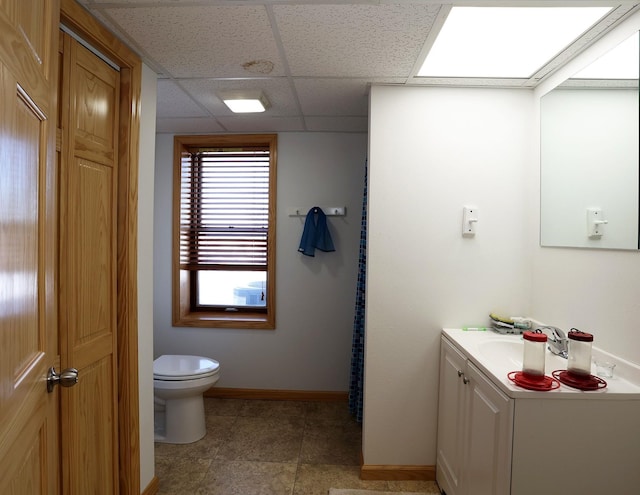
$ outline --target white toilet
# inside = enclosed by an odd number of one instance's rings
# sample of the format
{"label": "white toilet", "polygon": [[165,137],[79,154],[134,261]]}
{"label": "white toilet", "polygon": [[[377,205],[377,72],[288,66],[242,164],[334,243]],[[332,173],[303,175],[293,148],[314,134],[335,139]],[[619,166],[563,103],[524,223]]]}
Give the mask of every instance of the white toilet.
{"label": "white toilet", "polygon": [[161,355],[153,362],[154,382],[154,430],[156,442],[179,444],[192,443],[204,437],[206,433],[203,396],[203,392],[210,388],[218,381],[220,365],[217,361],[206,357],[182,355]]}

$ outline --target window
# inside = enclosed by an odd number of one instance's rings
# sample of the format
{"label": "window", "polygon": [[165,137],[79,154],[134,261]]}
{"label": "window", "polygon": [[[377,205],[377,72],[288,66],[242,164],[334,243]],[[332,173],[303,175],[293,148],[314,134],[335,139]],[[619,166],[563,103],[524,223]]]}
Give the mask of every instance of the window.
{"label": "window", "polygon": [[173,323],[176,326],[189,326],[275,329],[275,231],[276,135],[220,135],[216,136],[176,136],[174,140]]}

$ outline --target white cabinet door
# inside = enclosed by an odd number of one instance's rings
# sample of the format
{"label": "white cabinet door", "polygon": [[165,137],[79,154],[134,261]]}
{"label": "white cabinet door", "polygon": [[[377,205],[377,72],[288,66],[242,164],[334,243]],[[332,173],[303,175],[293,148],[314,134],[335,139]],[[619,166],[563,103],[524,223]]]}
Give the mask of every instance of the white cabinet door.
{"label": "white cabinet door", "polygon": [[456,495],[460,493],[459,488],[462,465],[464,418],[464,397],[465,387],[463,382],[466,365],[466,358],[447,341],[443,339],[441,349],[440,364],[438,425],[436,479],[441,488],[448,495]]}
{"label": "white cabinet door", "polygon": [[437,482],[446,495],[506,495],[510,494],[513,418],[514,408],[513,401],[500,391],[459,351],[443,337],[441,349],[436,478]]}
{"label": "white cabinet door", "polygon": [[467,424],[467,433],[465,438],[461,493],[472,495],[509,495],[510,489],[513,419],[513,401],[495,387],[472,363],[468,361],[465,373],[466,381],[465,385]]}

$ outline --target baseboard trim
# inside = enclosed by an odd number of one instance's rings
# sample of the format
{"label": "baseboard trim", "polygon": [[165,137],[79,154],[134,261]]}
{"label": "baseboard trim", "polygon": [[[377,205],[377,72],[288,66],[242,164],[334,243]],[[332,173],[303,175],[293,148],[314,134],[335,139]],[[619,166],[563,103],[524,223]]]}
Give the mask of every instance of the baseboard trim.
{"label": "baseboard trim", "polygon": [[382,480],[387,481],[406,480],[435,481],[436,477],[436,470],[435,466],[406,466],[402,465],[398,466],[392,465],[361,465],[360,476],[361,480]]}
{"label": "baseboard trim", "polygon": [[155,476],[154,476],[147,486],[142,492],[141,495],[155,495],[158,493],[159,489],[159,479]]}
{"label": "baseboard trim", "polygon": [[337,402],[344,401],[348,401],[348,392],[330,391],[318,391],[284,390],[253,389],[233,388],[227,388],[213,387],[204,392],[204,397],[213,398],[238,399],[273,400],[312,401],[333,401]]}

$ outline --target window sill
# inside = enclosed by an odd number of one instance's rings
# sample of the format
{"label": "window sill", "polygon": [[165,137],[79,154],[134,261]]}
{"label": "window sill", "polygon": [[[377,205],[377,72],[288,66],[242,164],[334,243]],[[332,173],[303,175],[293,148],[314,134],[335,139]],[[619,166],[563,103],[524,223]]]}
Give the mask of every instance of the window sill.
{"label": "window sill", "polygon": [[275,323],[274,318],[266,314],[242,313],[225,314],[204,312],[188,312],[174,319],[172,323],[174,327],[198,327],[221,328],[254,329],[275,329]]}

